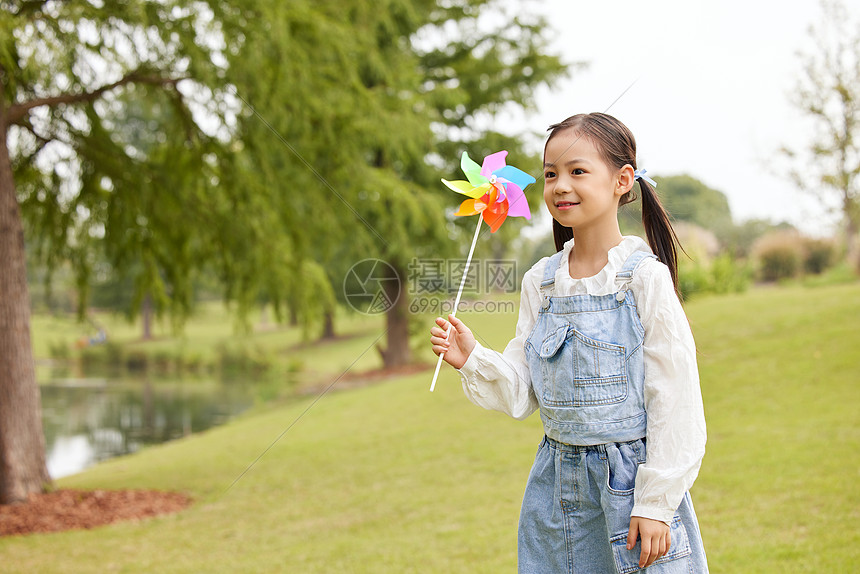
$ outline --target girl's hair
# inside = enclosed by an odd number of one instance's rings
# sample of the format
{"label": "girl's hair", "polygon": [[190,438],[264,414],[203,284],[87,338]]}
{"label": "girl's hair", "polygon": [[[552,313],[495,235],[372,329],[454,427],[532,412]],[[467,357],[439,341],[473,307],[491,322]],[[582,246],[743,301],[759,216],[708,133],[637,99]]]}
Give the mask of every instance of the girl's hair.
{"label": "girl's hair", "polygon": [[[550,126],[547,143],[557,134],[564,130],[571,129],[580,137],[586,137],[594,144],[605,163],[618,169],[628,164],[636,171],[636,146],[634,136],[626,126],[614,117],[603,113],[577,114]],[[642,219],[649,245],[660,261],[668,266],[676,291],[678,290],[677,253],[675,245],[678,240],[667,213],[663,207],[654,189],[642,177],[637,179],[642,195]],[[562,225],[554,218],[553,223],[553,234],[557,251],[561,251],[565,242],[573,238],[573,229]],[[619,199],[619,206],[632,202],[637,198],[633,188]]]}

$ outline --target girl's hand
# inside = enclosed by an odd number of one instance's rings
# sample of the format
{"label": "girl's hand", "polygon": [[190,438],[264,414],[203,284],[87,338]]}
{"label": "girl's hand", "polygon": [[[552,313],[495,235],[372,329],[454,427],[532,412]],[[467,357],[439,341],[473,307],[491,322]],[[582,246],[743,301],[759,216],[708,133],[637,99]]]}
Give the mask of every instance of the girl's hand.
{"label": "girl's hand", "polygon": [[436,318],[436,327],[431,328],[431,342],[433,352],[438,355],[444,352],[443,360],[456,369],[460,369],[465,363],[475,346],[476,341],[470,329],[460,320],[450,313],[449,320],[454,329],[445,341],[446,331],[449,327],[449,322],[441,317]]}
{"label": "girl's hand", "polygon": [[641,551],[639,563],[639,568],[646,568],[669,551],[671,542],[669,526],[661,521],[635,516],[631,518],[627,543],[627,550],[632,549],[635,545],[637,537],[641,537]]}

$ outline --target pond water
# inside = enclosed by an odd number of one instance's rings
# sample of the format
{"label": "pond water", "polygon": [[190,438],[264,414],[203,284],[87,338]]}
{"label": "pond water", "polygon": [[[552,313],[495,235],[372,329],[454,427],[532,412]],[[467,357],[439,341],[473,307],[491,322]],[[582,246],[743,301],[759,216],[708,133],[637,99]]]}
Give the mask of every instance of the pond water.
{"label": "pond water", "polygon": [[169,381],[142,379],[106,379],[91,378],[54,380],[40,385],[48,469],[54,479],[79,472],[96,463],[112,457],[132,453],[144,446],[168,441],[202,431],[225,422],[255,404],[255,390],[252,385],[239,382],[222,382],[207,380]]}

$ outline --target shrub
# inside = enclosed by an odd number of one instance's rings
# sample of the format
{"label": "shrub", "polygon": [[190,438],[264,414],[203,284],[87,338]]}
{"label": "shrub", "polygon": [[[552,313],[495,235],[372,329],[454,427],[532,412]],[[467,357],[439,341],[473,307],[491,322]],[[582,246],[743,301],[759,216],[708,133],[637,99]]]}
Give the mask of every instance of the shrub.
{"label": "shrub", "polygon": [[180,366],[182,371],[196,374],[200,374],[206,371],[211,365],[206,362],[203,356],[200,352],[190,351],[184,351],[179,356]]}
{"label": "shrub", "polygon": [[707,293],[723,294],[735,292],[741,292],[747,289],[750,283],[751,275],[748,265],[735,259],[729,253],[724,253],[709,261],[705,258],[691,260],[682,255],[679,261],[679,288],[685,300],[697,295]]}
{"label": "shrub", "polygon": [[803,238],[795,231],[784,231],[769,234],[762,237],[755,245],[753,250],[758,264],[758,273],[760,280],[771,282],[797,277],[802,270],[805,250]]}
{"label": "shrub", "polygon": [[110,340],[102,344],[86,346],[80,348],[79,353],[81,368],[85,371],[92,369],[103,369],[107,368],[114,369],[121,367],[124,363],[125,357],[125,353],[124,349],[121,345]]}
{"label": "shrub", "polygon": [[802,255],[795,249],[789,246],[775,246],[759,254],[760,270],[760,276],[765,281],[777,281],[781,279],[792,278],[797,276],[801,266]]}
{"label": "shrub", "polygon": [[837,251],[836,247],[832,241],[821,239],[807,239],[804,246],[805,250],[803,266],[805,272],[811,274],[819,274],[831,267],[835,263]]}
{"label": "shrub", "polygon": [[274,357],[263,348],[257,346],[251,347],[243,345],[233,346],[222,344],[218,350],[218,359],[222,377],[245,375],[261,375],[271,370],[274,364]]}
{"label": "shrub", "polygon": [[692,262],[686,259],[682,258],[679,262],[679,278],[678,276],[679,289],[685,300],[697,294],[706,293],[710,290],[710,278],[707,268],[697,260]]}
{"label": "shrub", "polygon": [[177,357],[174,351],[167,349],[160,349],[150,354],[150,360],[157,374],[162,375],[174,374],[179,371],[179,365],[182,357]]}
{"label": "shrub", "polygon": [[833,241],[828,239],[816,239],[805,237],[794,231],[780,231],[763,236],[754,246],[754,253],[758,262],[759,278],[764,281],[776,281],[794,278],[804,274],[820,274],[835,264],[837,253],[837,248]]}
{"label": "shrub", "polygon": [[131,372],[142,373],[147,372],[151,361],[146,351],[139,349],[132,349],[127,352],[125,363],[126,368]]}
{"label": "shrub", "polygon": [[752,274],[747,264],[734,258],[728,253],[723,253],[714,260],[711,265],[712,285],[713,292],[720,294],[743,292],[747,289],[750,283]]}

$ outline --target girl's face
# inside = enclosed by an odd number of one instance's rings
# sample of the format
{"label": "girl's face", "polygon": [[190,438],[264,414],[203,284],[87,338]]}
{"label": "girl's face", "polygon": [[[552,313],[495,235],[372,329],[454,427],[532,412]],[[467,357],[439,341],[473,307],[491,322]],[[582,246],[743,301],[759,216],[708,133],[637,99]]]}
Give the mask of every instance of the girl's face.
{"label": "girl's face", "polygon": [[544,156],[544,198],[550,213],[561,224],[574,229],[609,223],[616,226],[619,198],[633,186],[633,170],[631,166],[616,169],[606,164],[595,146],[589,138],[580,136],[574,129],[566,129],[555,134],[547,143]]}

